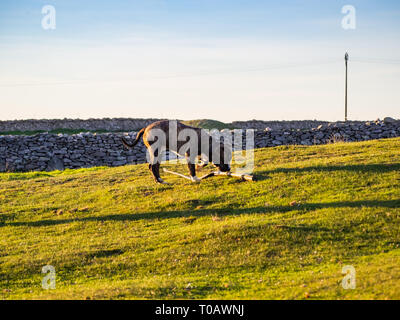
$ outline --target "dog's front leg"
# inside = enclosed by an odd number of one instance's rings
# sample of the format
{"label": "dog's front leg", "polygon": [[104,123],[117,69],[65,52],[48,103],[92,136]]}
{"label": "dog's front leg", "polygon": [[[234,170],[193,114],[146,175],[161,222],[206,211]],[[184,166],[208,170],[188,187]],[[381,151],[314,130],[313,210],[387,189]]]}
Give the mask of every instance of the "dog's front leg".
{"label": "dog's front leg", "polygon": [[194,159],[186,154],[186,160],[188,165],[191,181],[196,182],[200,182],[201,180],[196,176],[196,172],[195,159]]}
{"label": "dog's front leg", "polygon": [[201,180],[196,176],[195,165],[195,164],[188,163],[188,165],[190,173],[190,177],[192,182],[200,182]]}

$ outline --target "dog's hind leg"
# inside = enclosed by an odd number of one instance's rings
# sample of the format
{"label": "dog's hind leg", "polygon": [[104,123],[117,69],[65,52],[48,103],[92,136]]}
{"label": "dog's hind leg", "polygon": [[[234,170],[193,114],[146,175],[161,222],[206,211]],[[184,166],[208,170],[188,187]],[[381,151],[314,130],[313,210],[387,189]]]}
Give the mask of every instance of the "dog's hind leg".
{"label": "dog's hind leg", "polygon": [[159,170],[160,166],[161,165],[157,163],[155,164],[149,164],[149,169],[151,172],[156,183],[169,184],[163,180],[160,176]]}
{"label": "dog's hind leg", "polygon": [[159,168],[160,168],[160,164],[154,155],[151,149],[149,151],[150,155],[150,159],[149,168],[150,172],[151,172],[156,183],[168,184],[160,177]]}
{"label": "dog's hind leg", "polygon": [[157,163],[155,164],[149,164],[149,168],[151,172],[156,183],[166,183],[161,179],[159,171],[160,165],[161,164]]}

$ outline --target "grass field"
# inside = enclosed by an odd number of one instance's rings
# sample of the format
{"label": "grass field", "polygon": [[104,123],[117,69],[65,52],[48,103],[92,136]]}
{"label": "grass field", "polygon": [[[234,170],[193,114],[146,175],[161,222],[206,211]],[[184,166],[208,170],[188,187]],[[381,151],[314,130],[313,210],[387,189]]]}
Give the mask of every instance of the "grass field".
{"label": "grass field", "polygon": [[[257,182],[242,182],[234,178],[216,177],[195,184],[178,177],[164,174],[163,178],[173,185],[154,185],[146,165],[70,170],[59,172],[6,173],[0,175],[0,299],[199,299],[400,299],[400,138],[356,143],[341,143],[319,146],[287,146],[255,150]],[[56,268],[56,290],[42,290],[42,267],[49,264]],[[342,268],[350,264],[356,269],[356,289],[342,289]],[[184,165],[168,165],[171,169],[186,173]]]}

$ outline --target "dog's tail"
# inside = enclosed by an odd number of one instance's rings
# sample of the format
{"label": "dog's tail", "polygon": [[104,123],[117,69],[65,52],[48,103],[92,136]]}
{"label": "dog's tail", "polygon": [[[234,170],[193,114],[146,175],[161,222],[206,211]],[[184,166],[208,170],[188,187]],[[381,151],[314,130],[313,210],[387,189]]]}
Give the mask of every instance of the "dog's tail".
{"label": "dog's tail", "polygon": [[138,133],[136,137],[134,142],[131,144],[130,144],[122,137],[121,139],[124,146],[130,149],[134,147],[139,141],[142,136],[143,136],[145,129],[146,128],[142,128]]}

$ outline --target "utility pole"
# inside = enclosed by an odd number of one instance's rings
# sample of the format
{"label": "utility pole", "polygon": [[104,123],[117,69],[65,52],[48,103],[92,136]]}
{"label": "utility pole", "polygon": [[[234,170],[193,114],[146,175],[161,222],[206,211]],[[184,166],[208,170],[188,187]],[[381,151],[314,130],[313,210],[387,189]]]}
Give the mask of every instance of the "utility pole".
{"label": "utility pole", "polygon": [[348,80],[348,64],[349,56],[347,52],[345,54],[345,121],[347,121],[347,90],[348,84],[347,86]]}

